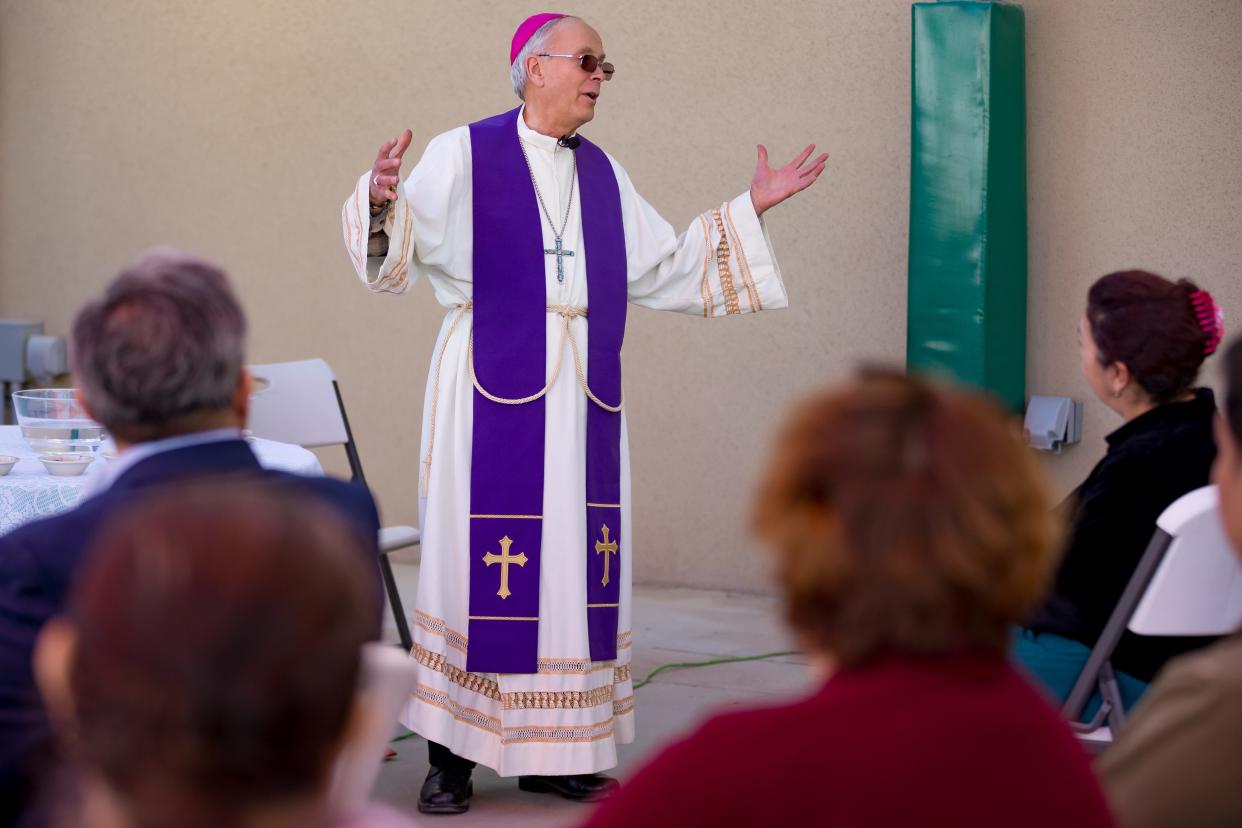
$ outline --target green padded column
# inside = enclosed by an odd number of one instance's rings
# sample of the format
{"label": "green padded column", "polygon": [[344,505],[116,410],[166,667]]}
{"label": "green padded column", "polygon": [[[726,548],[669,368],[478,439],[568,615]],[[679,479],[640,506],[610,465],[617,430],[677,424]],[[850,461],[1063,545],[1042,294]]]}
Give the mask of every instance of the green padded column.
{"label": "green padded column", "polygon": [[914,3],[913,13],[911,170],[907,358],[910,371],[949,375],[964,383],[990,391],[1014,411],[1023,410],[1025,394],[1026,287],[1027,275],[1024,60],[1024,14],[1020,6],[990,2]]}

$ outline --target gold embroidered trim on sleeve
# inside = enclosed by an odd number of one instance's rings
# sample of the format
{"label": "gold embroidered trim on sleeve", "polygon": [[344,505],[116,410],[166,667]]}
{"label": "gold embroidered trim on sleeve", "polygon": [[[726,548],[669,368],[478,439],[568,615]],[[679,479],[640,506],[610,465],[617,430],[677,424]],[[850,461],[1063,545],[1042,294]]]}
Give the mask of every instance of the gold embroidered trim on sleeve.
{"label": "gold embroidered trim on sleeve", "polygon": [[698,219],[704,236],[705,250],[702,275],[700,287],[703,306],[704,318],[711,318],[714,314],[714,303],[708,275],[712,251],[712,246],[710,242],[709,226],[704,216],[700,215]]}
{"label": "gold embroidered trim on sleeve", "polygon": [[754,312],[763,310],[762,302],[745,253],[741,238],[732,220],[730,204],[725,204],[725,216],[737,249],[737,258],[739,269],[746,287],[752,310]]}
{"label": "gold embroidered trim on sleeve", "polygon": [[403,227],[403,242],[400,260],[390,275],[396,282],[391,292],[402,292],[405,288],[408,276],[410,251],[413,232],[412,211],[406,203],[400,201],[397,205],[403,209],[404,218]]}
{"label": "gold embroidered trim on sleeve", "polygon": [[614,668],[614,673],[613,680],[614,684],[625,682],[631,680],[631,674],[630,665],[627,664]]}
{"label": "gold embroidered trim on sleeve", "polygon": [[635,697],[631,695],[623,699],[615,699],[613,703],[613,710],[614,716],[619,716],[634,712],[635,707]]}
{"label": "gold embroidered trim on sleeve", "polygon": [[366,275],[365,261],[360,262],[358,255],[357,229],[350,209],[353,199],[346,200],[342,208],[342,221],[345,228],[348,232],[348,237],[347,241],[350,259],[361,275]]}
{"label": "gold embroidered trim on sleeve", "polygon": [[718,275],[726,306],[726,315],[733,315],[741,313],[738,297],[729,266],[730,248],[720,209],[718,208],[712,211],[713,218],[720,236],[716,249],[716,259]]}

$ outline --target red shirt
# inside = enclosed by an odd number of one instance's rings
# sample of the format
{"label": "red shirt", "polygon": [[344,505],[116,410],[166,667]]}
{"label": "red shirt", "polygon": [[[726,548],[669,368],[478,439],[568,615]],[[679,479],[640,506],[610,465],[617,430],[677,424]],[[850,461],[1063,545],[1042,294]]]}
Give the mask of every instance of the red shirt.
{"label": "red shirt", "polygon": [[837,674],[815,695],[793,704],[716,716],[686,739],[664,750],[600,807],[586,824],[589,828],[677,826],[775,826],[822,824],[842,828],[857,826],[1030,826],[1034,828],[1108,828],[1113,822],[1086,755],[1057,715],[1003,659],[963,657],[928,660],[894,659]]}

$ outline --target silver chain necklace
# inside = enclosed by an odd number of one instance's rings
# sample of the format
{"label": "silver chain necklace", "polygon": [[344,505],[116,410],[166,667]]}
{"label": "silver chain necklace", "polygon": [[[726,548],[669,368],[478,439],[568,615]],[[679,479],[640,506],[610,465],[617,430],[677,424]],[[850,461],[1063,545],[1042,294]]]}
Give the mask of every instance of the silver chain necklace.
{"label": "silver chain necklace", "polygon": [[563,248],[563,237],[572,207],[577,173],[576,153],[573,157],[573,168],[570,192],[559,233],[548,209],[542,195],[525,147],[525,142],[519,138],[519,145],[526,163],[541,211],[554,235],[555,244],[554,248],[544,250],[545,255],[555,255],[557,262],[557,277],[558,283],[564,283],[565,277],[563,256],[574,257],[574,252]]}

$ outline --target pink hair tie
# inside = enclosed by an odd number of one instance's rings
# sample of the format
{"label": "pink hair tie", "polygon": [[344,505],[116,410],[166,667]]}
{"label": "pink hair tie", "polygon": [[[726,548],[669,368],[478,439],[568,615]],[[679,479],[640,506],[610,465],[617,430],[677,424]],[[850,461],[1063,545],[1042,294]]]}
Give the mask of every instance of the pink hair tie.
{"label": "pink hair tie", "polygon": [[1214,353],[1222,340],[1224,333],[1224,324],[1223,311],[1215,302],[1211,294],[1203,290],[1195,290],[1188,296],[1197,322],[1207,337],[1204,350],[1205,355],[1210,355]]}

